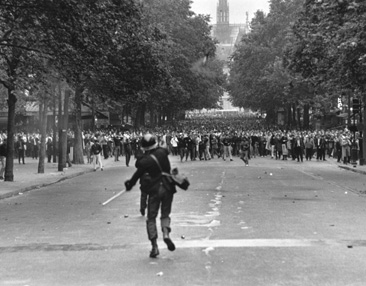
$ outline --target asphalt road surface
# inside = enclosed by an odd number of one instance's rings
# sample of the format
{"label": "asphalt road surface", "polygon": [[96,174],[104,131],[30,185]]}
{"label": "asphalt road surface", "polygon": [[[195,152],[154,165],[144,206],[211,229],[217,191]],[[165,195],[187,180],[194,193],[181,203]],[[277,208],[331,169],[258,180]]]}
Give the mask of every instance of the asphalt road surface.
{"label": "asphalt road surface", "polygon": [[114,285],[253,285],[366,285],[366,176],[337,168],[335,164],[328,162],[310,162],[278,161],[268,158],[253,158],[248,168],[236,157],[233,162],[216,159],[209,161],[179,162],[178,157],[171,157],[172,164],[188,175],[191,185],[188,191],[179,191],[174,198],[172,214],[172,231],[171,236],[177,247],[176,251],[170,253],[159,236],[160,256],[155,259],[149,258],[150,244],[147,238],[145,220],[139,213],[139,199],[140,193],[138,185],[103,207],[102,203],[123,189],[123,183],[134,171],[134,167],[117,167],[87,174],[16,197],[0,201],[0,285],[42,286],[75,285],[91,286]]}

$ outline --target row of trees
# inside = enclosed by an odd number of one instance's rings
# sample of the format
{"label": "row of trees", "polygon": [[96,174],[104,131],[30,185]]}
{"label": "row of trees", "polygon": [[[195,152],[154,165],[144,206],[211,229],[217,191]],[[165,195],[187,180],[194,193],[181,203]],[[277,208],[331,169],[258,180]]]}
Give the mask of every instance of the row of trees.
{"label": "row of trees", "polygon": [[337,110],[337,99],[343,96],[348,97],[360,98],[365,95],[366,57],[366,2],[362,0],[270,0],[270,11],[267,15],[258,11],[251,23],[251,32],[243,38],[232,59],[229,86],[234,105],[247,107],[267,113],[267,118],[272,122],[276,120],[276,112],[281,109],[286,111],[288,127],[309,128],[309,110],[316,116],[321,117]]}
{"label": "row of trees", "polygon": [[[47,112],[50,106],[59,112],[58,125],[60,147],[59,171],[65,164],[66,133],[69,105],[74,106],[75,128],[74,163],[82,164],[81,104],[93,97],[94,103],[109,102],[127,106],[136,119],[135,125],[145,124],[145,114],[163,116],[172,119],[183,111],[195,108],[210,108],[215,107],[222,92],[225,79],[222,70],[222,63],[215,59],[215,43],[211,36],[208,16],[196,15],[190,10],[190,0],[127,0],[123,1],[107,0],[5,0],[0,2],[0,82],[7,92],[8,130],[8,139],[5,181],[13,181],[14,125],[17,105],[23,105],[28,95],[38,100],[42,112],[41,149],[39,172],[43,172],[44,153]],[[61,101],[60,85],[68,86]]]}

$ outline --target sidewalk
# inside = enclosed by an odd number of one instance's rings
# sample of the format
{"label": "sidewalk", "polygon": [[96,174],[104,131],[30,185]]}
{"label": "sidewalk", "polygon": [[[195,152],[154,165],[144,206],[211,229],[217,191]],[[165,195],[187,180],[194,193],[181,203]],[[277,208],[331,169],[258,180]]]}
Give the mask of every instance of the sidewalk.
{"label": "sidewalk", "polygon": [[[14,167],[13,171],[14,175],[14,182],[9,182],[1,180],[0,183],[0,199],[3,199],[22,194],[29,191],[51,185],[89,172],[93,172],[93,164],[88,164],[78,165],[74,164],[69,168],[64,168],[64,172],[58,172],[58,163],[49,163],[45,162],[45,172],[42,174],[38,174],[38,160],[26,157],[24,165],[18,163],[18,160],[14,160]],[[103,159],[103,164],[104,168],[108,168],[108,166],[125,166],[125,157],[121,157],[119,162],[114,162],[114,158]],[[87,162],[86,157],[84,157],[84,162]],[[134,161],[132,157],[130,161]]]}
{"label": "sidewalk", "polygon": [[337,163],[337,161],[333,159],[334,163],[338,165],[338,167],[343,169],[351,171],[362,174],[366,175],[366,165],[359,165],[359,161],[358,160],[357,165],[348,164],[346,165],[342,163]]}
{"label": "sidewalk", "polygon": [[[74,164],[69,168],[65,168],[63,172],[58,172],[58,163],[45,163],[45,174],[38,174],[38,160],[34,160],[30,158],[25,159],[26,164],[18,164],[18,160],[14,160],[14,181],[10,182],[0,181],[0,199],[3,199],[22,194],[29,191],[51,185],[89,172],[93,172],[93,164],[76,165]],[[366,175],[366,165],[362,166],[358,165],[355,167],[350,164],[337,163],[335,159],[331,158],[327,158],[327,162],[336,167]],[[114,163],[114,158],[103,159],[103,164],[106,169],[109,166],[125,166],[125,158],[120,156],[120,161]],[[87,162],[86,157],[83,162]],[[131,163],[135,161],[131,158]]]}

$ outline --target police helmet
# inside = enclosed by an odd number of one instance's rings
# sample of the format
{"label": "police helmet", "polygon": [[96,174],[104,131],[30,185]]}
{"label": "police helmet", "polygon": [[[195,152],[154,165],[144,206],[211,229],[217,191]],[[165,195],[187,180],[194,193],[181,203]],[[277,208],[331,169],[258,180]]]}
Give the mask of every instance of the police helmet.
{"label": "police helmet", "polygon": [[158,144],[156,139],[155,136],[149,133],[144,135],[141,141],[141,149],[145,151],[153,150],[154,149],[158,147]]}

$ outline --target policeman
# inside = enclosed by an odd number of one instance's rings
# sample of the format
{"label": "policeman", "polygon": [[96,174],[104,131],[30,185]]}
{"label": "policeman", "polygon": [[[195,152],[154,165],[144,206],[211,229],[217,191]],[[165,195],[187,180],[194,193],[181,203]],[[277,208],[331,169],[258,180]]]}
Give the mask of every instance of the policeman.
{"label": "policeman", "polygon": [[249,155],[250,145],[248,137],[244,136],[243,136],[241,140],[240,147],[240,159],[244,161],[245,165],[245,166],[249,166]]}
{"label": "policeman", "polygon": [[161,224],[164,242],[166,243],[169,250],[174,252],[175,246],[169,236],[171,230],[170,225],[171,220],[170,215],[174,193],[176,192],[175,185],[169,182],[162,172],[170,174],[171,169],[170,162],[168,158],[168,150],[164,148],[158,147],[158,143],[155,137],[151,134],[145,134],[141,141],[141,147],[144,153],[136,162],[136,171],[131,178],[125,182],[126,191],[130,191],[140,178],[140,190],[148,194],[147,219],[147,229],[148,237],[152,245],[152,249],[150,253],[150,257],[155,258],[159,255],[159,251],[157,243],[158,233],[156,223],[156,218],[160,208],[161,210]]}

